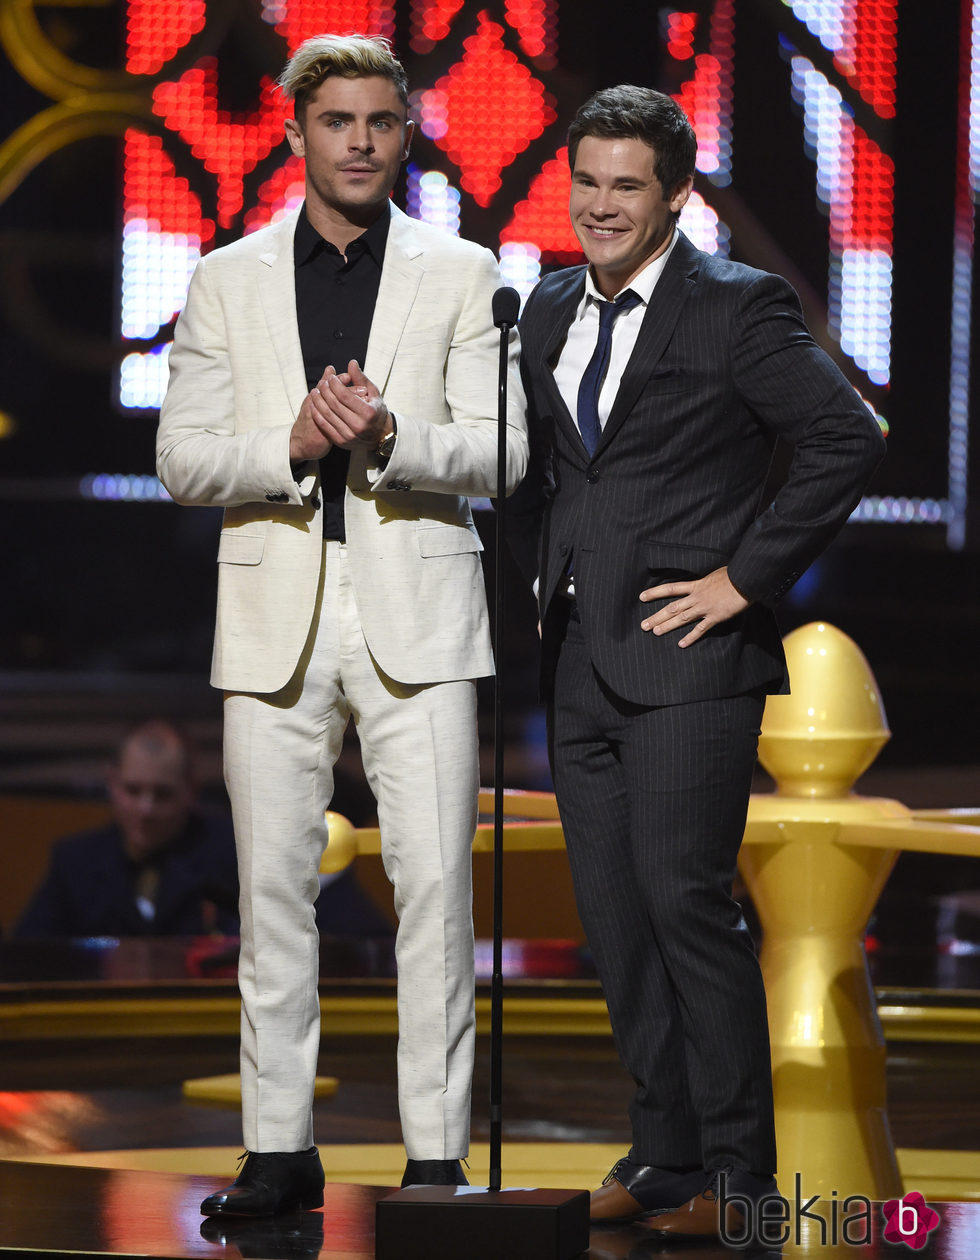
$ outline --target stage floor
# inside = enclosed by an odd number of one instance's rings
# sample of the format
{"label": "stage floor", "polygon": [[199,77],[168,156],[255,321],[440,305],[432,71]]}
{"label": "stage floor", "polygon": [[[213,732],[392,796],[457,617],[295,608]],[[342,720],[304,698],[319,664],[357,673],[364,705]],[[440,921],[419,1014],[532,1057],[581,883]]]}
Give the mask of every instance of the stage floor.
{"label": "stage floor", "polygon": [[[101,1256],[120,1257],[166,1257],[171,1260],[200,1256],[281,1260],[374,1260],[374,1206],[391,1188],[328,1181],[322,1212],[301,1212],[267,1221],[221,1220],[199,1216],[199,1200],[228,1179],[169,1172],[153,1172],[59,1164],[0,1162],[0,1254]],[[914,1254],[933,1260],[974,1260],[980,1253],[980,1203],[932,1203],[941,1220],[920,1249],[910,1250],[883,1240],[884,1215],[878,1204],[869,1209],[870,1232],[865,1242],[865,1223],[856,1216],[850,1225],[853,1243],[843,1239],[843,1217],[834,1224],[834,1213],[826,1212],[825,1228],[812,1219],[789,1223],[790,1239],[781,1248],[734,1251],[718,1240],[671,1241],[642,1225],[592,1230],[587,1260],[640,1260],[644,1257],[682,1257],[686,1260],[712,1260],[731,1255],[821,1257],[859,1255],[865,1260]],[[510,1254],[507,1260],[540,1260],[536,1255]]]}
{"label": "stage floor", "polygon": [[[374,1260],[374,1204],[392,1188],[328,1182],[323,1211],[294,1214],[269,1221],[205,1219],[199,1215],[200,1200],[228,1179],[200,1175],[0,1161],[0,1255],[11,1251],[23,1256],[144,1257],[284,1260]],[[823,1258],[861,1255],[862,1260],[911,1255],[936,1260],[974,1260],[980,1252],[980,1204],[932,1204],[941,1219],[920,1250],[888,1243],[881,1237],[884,1221],[880,1205],[871,1205],[871,1237],[865,1242],[860,1223],[853,1244],[844,1240],[829,1213],[823,1238],[818,1222],[801,1223],[798,1242],[793,1224],[789,1241],[781,1248],[737,1250],[711,1240],[673,1242],[640,1225],[593,1231],[583,1260],[665,1260],[669,1257],[704,1260],[733,1256]],[[539,1256],[511,1252],[506,1260],[539,1260]]]}

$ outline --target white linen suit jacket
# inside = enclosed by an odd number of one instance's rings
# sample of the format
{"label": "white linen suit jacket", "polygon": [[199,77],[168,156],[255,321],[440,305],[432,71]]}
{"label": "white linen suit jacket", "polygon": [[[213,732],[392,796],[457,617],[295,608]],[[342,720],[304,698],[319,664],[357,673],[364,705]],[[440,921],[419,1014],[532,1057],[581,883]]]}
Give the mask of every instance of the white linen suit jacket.
{"label": "white linen suit jacket", "polygon": [[[466,496],[496,495],[498,334],[492,323],[491,301],[499,280],[495,259],[486,249],[409,218],[394,206],[364,368],[398,421],[396,449],[384,471],[373,468],[365,448],[352,451],[345,502],[347,544],[355,599],[367,643],[381,670],[400,683],[419,684],[485,676],[493,670],[479,542]],[[157,473],[175,501],[226,508],[220,542],[217,623],[211,682],[222,690],[267,693],[282,689],[294,672],[311,626],[319,574],[322,534],[317,464],[293,472],[288,456],[290,429],[308,392],[296,317],[293,244],[297,213],[204,257],[196,268],[170,353],[170,384],[161,412],[157,443]],[[528,463],[524,400],[517,368],[517,337],[512,333],[509,355],[507,493],[519,485]]]}

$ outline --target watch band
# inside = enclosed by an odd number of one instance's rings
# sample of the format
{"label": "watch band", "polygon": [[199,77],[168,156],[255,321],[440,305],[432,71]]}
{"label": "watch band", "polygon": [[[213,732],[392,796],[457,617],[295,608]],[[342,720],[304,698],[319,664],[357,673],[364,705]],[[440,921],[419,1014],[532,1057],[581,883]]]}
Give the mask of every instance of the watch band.
{"label": "watch band", "polygon": [[397,428],[394,415],[390,415],[392,426],[392,430],[382,438],[375,449],[375,454],[378,459],[385,460],[389,459],[393,452],[395,447],[397,435]]}

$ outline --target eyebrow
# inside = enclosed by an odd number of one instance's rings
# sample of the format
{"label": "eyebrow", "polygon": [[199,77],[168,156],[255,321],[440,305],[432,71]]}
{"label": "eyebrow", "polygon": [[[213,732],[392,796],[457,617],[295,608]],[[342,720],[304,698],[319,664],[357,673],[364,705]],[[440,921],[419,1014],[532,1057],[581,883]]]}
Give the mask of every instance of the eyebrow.
{"label": "eyebrow", "polygon": [[[320,120],[330,120],[335,119],[343,121],[355,121],[356,116],[353,112],[325,109],[315,116]],[[401,122],[400,115],[394,110],[381,110],[370,113],[367,117],[367,121],[392,120]]]}
{"label": "eyebrow", "polygon": [[[645,177],[638,174],[620,174],[615,177],[612,183],[619,184],[626,183],[641,184],[650,183],[650,176]],[[586,169],[577,167],[571,173],[572,179],[581,178],[589,179],[593,182],[598,183],[598,178]]]}

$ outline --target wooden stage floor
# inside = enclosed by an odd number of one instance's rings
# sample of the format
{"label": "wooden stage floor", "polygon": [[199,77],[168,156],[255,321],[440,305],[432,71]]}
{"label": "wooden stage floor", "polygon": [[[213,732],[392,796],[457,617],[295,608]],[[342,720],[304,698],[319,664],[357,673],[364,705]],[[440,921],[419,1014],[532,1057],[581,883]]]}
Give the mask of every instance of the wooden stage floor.
{"label": "wooden stage floor", "polygon": [[[102,1169],[0,1161],[0,1256],[9,1251],[22,1256],[148,1257],[277,1260],[374,1260],[374,1206],[391,1188],[331,1183],[326,1186],[324,1210],[263,1221],[205,1219],[197,1210],[201,1198],[221,1184],[220,1179],[176,1173]],[[852,1257],[870,1260],[916,1255],[931,1260],[974,1260],[980,1253],[980,1204],[933,1204],[941,1219],[920,1250],[887,1242],[881,1237],[884,1219],[879,1205],[872,1207],[870,1240],[860,1235],[856,1245],[843,1241],[829,1221],[823,1239],[818,1226],[802,1224],[798,1242],[793,1231],[785,1247],[736,1250],[709,1240],[669,1241],[640,1225],[593,1231],[583,1260],[668,1260],[709,1260],[736,1255],[759,1257]],[[534,1255],[511,1252],[505,1260],[539,1260]]]}

